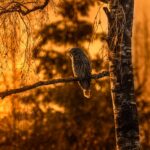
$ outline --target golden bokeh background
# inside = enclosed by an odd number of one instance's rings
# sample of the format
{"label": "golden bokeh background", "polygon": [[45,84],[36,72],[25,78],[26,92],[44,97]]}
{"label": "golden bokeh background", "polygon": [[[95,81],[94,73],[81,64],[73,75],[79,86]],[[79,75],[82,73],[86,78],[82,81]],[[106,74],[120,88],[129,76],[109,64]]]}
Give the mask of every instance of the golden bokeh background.
{"label": "golden bokeh background", "polygon": [[[22,16],[17,13],[4,14],[0,16],[0,80],[0,91],[3,91],[25,86],[43,80],[47,80],[55,78],[62,78],[72,76],[71,64],[70,59],[66,54],[68,49],[77,45],[83,47],[90,58],[92,66],[92,72],[95,73],[108,69],[108,58],[109,52],[107,45],[103,39],[107,33],[107,19],[102,9],[107,4],[98,3],[93,0],[78,1],[70,0],[64,1],[55,1],[57,5],[51,4],[42,11],[35,12],[26,16]],[[33,149],[48,150],[80,150],[111,150],[115,149],[115,140],[113,116],[112,106],[109,83],[109,77],[103,79],[92,81],[92,98],[88,101],[84,98],[81,90],[77,83],[68,83],[52,85],[39,88],[19,94],[9,96],[0,100],[0,150],[29,150]],[[133,30],[133,64],[135,84],[135,94],[138,108],[140,129],[140,138],[141,144],[144,150],[150,150],[150,132],[149,128],[150,120],[150,91],[149,87],[150,63],[150,33],[149,29],[150,19],[149,13],[150,5],[150,0],[135,0],[135,6]]]}

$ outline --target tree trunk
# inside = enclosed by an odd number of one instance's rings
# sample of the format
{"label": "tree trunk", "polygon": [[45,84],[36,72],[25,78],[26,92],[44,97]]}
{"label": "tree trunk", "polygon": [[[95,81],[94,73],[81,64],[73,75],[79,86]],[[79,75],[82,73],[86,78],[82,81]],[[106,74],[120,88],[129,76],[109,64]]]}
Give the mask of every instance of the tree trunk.
{"label": "tree trunk", "polygon": [[133,75],[131,47],[132,27],[133,20],[134,0],[110,0],[109,7],[110,11],[106,8],[103,8],[108,18],[108,36],[107,40],[110,51],[110,77],[111,89],[113,105],[114,116],[116,136],[116,140],[117,150],[140,150],[139,135],[139,131],[138,120],[137,109],[134,92],[134,82]]}

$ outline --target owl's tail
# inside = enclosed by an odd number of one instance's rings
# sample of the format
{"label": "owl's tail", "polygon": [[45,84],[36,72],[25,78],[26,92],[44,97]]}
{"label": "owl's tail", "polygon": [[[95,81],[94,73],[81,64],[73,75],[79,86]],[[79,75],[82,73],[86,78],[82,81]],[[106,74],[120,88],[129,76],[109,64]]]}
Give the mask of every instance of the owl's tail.
{"label": "owl's tail", "polygon": [[91,96],[91,90],[90,89],[86,90],[88,89],[83,89],[83,93],[86,98],[90,98]]}

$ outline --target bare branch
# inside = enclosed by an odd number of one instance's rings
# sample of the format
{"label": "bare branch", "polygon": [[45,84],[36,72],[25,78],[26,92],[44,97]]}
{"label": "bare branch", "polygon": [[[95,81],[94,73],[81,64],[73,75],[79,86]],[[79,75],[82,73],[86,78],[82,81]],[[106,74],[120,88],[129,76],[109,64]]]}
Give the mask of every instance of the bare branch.
{"label": "bare branch", "polygon": [[107,4],[108,4],[109,0],[101,0],[99,1]]}
{"label": "bare branch", "polygon": [[[31,85],[28,85],[20,88],[8,90],[6,91],[0,92],[0,96],[2,99],[5,98],[5,97],[10,95],[19,93],[27,91],[38,87],[52,84],[61,83],[73,82],[78,81],[85,79],[89,79],[87,78],[81,78],[75,77],[71,77],[69,78],[53,79],[52,80],[44,81],[40,81]],[[98,74],[97,74],[90,75],[92,76],[88,78],[95,79],[102,78],[106,76],[109,76],[109,72],[108,71],[104,71]]]}
{"label": "bare branch", "polygon": [[49,4],[50,0],[45,0],[44,3],[38,6],[36,6],[31,9],[29,9],[24,5],[18,2],[14,2],[9,4],[9,6],[6,6],[8,7],[2,9],[1,7],[2,10],[0,11],[0,15],[8,13],[17,12],[23,14],[21,15],[26,15],[30,13],[35,11],[44,9],[48,4]]}
{"label": "bare branch", "polygon": [[107,17],[109,23],[110,23],[111,17],[110,11],[109,11],[107,7],[103,7],[103,9]]}

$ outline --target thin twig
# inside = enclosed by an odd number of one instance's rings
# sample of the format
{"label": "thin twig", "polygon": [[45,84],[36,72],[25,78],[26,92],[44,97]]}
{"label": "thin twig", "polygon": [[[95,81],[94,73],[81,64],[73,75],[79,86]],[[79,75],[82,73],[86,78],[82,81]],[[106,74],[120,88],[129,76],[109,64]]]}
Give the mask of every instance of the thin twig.
{"label": "thin twig", "polygon": [[23,92],[39,87],[52,84],[63,83],[72,82],[79,81],[85,79],[90,79],[88,78],[95,79],[102,78],[106,76],[109,76],[109,72],[108,71],[104,71],[98,74],[94,74],[90,76],[92,77],[85,78],[73,77],[68,78],[54,79],[46,81],[40,81],[31,85],[24,86],[20,88],[12,89],[6,91],[0,92],[0,96],[2,99],[6,97],[7,96],[14,94],[20,93]]}
{"label": "thin twig", "polygon": [[[49,4],[50,0],[45,0],[44,3],[38,6],[33,7],[32,9],[28,9],[27,7],[20,3],[16,2],[15,1],[15,5],[11,7],[10,5],[12,4],[9,4],[9,7],[11,8],[1,10],[0,13],[0,15],[8,13],[17,12],[23,15],[26,15],[30,13],[35,11],[44,9],[48,4]],[[27,8],[24,10],[20,7]]]}
{"label": "thin twig", "polygon": [[112,20],[110,12],[107,7],[103,7],[103,9],[106,15],[109,22],[110,24],[111,18]]}
{"label": "thin twig", "polygon": [[107,4],[108,4],[109,0],[101,0],[99,1]]}

